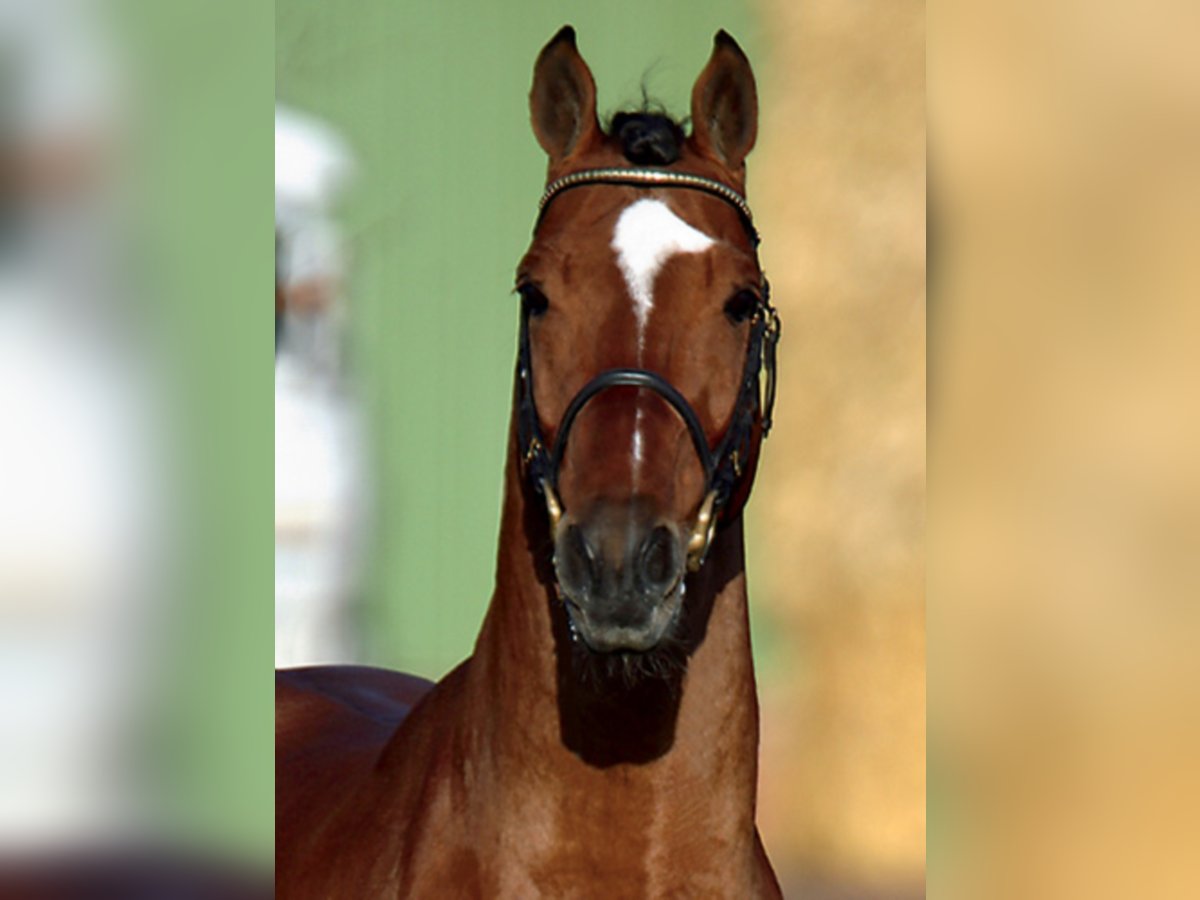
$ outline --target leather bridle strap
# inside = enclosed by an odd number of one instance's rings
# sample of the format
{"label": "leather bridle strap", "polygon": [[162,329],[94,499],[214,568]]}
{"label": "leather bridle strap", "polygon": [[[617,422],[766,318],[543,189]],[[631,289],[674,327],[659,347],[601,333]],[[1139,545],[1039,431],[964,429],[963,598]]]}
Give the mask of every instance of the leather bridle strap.
{"label": "leather bridle strap", "polygon": [[604,371],[586,384],[574,397],[567,408],[557,431],[549,469],[549,485],[557,489],[557,476],[566,447],[568,435],[576,417],[585,405],[598,394],[611,388],[624,386],[650,389],[671,405],[686,425],[703,468],[706,484],[711,484],[714,464],[705,433],[697,415],[685,398],[667,381],[657,374],[647,370],[631,368],[618,368]]}
{"label": "leather bridle strap", "polygon": [[649,188],[660,187],[698,190],[720,198],[737,210],[753,247],[757,248],[760,242],[749,205],[741,194],[724,183],[708,177],[690,173],[651,168],[634,168],[610,167],[583,170],[571,173],[556,179],[547,185],[539,201],[539,214],[534,226],[535,233],[551,201],[561,193],[575,187],[598,184],[622,185]]}

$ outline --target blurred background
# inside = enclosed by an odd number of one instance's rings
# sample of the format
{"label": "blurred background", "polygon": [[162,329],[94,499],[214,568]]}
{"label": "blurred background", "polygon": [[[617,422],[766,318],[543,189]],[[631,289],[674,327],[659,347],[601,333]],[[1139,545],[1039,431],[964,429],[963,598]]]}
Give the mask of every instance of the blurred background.
{"label": "blurred background", "polygon": [[[242,361],[260,358],[269,327],[266,311],[247,318],[242,300],[267,291],[270,281],[268,188],[270,76],[264,71],[259,92],[246,88],[248,49],[271,46],[271,17],[242,10],[236,38],[226,36],[227,10],[216,4],[101,3],[90,0],[9,0],[0,5],[0,896],[241,896],[262,889],[272,841],[270,687],[264,653],[271,638],[266,533],[268,452],[256,468],[254,427],[266,452],[269,397],[265,359],[255,385]],[[210,173],[249,207],[236,214],[216,201]],[[210,50],[218,40],[224,51],[220,71],[212,71]],[[261,522],[236,503],[259,502]],[[247,552],[261,556],[257,571],[247,561]],[[252,228],[250,241],[229,223]]]}
{"label": "blurred background", "polygon": [[[640,82],[678,114],[718,26],[743,42],[758,72],[764,114],[749,189],[766,240],[762,254],[786,321],[779,419],[749,513],[753,615],[763,711],[761,822],[768,847],[792,893],[846,897],[920,896],[924,864],[923,493],[924,7],[904,2],[618,4],[422,7],[281,2],[275,7],[222,0],[7,0],[0,9],[0,895],[14,862],[73,845],[268,865],[272,838],[271,692],[266,660],[272,633],[271,584],[282,611],[316,607],[335,642],[277,641],[289,659],[347,655],[436,677],[467,653],[488,596],[515,327],[511,269],[527,240],[543,170],[524,104],[534,53],[565,20],[576,24],[607,110],[641,99]],[[1200,897],[1200,652],[1200,480],[1196,407],[1200,220],[1200,23],[1189,4],[970,2],[930,9],[929,119],[935,301],[932,409],[930,824],[933,894],[954,898]],[[266,291],[291,300],[268,388]],[[303,150],[267,187],[270,146]],[[469,567],[439,557],[447,533],[471,548]],[[268,479],[277,437],[297,448]],[[275,507],[274,555],[267,553],[267,509]]]}
{"label": "blurred background", "polygon": [[681,117],[719,27],[736,36],[755,66],[761,101],[759,143],[749,162],[749,197],[764,237],[761,257],[785,324],[777,421],[749,511],[751,606],[763,721],[759,820],[766,845],[790,895],[911,898],[924,895],[924,315],[924,4],[746,2],[445,4],[420,8],[374,2],[347,9],[314,0],[281,0],[276,5],[276,257],[282,307],[276,366],[276,663],[362,661],[438,678],[469,654],[491,593],[517,322],[513,271],[529,240],[546,161],[529,128],[527,97],[535,55],[561,24],[572,23],[597,81],[601,114],[642,103],[642,88]]}
{"label": "blurred background", "polygon": [[929,89],[934,281],[930,443],[930,794],[931,884],[941,896],[983,898],[1186,898],[1200,896],[1200,417],[1196,415],[1200,362],[1200,56],[1194,51],[1200,11],[1193,3],[1018,3],[941,3],[931,12]]}

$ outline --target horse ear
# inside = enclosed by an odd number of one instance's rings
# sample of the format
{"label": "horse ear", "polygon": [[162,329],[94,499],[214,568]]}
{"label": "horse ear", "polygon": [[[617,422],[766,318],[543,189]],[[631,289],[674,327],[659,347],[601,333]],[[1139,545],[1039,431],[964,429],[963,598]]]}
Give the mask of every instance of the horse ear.
{"label": "horse ear", "polygon": [[748,60],[735,40],[722,29],[715,35],[712,55],[693,87],[691,102],[694,141],[700,150],[724,163],[732,170],[739,170],[755,143],[757,131],[757,100],[755,80]]}
{"label": "horse ear", "polygon": [[590,70],[576,48],[574,28],[565,25],[542,50],[536,62],[530,100],[533,130],[540,144],[555,163],[593,141],[602,134],[596,114],[596,93],[594,80]]}

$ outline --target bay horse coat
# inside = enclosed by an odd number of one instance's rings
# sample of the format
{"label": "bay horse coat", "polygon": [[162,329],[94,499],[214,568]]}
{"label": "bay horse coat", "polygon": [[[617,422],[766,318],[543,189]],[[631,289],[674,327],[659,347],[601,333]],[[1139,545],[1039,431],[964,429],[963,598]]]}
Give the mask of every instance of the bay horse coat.
{"label": "bay horse coat", "polygon": [[436,685],[409,676],[363,667],[304,668],[277,673],[277,888],[280,898],[445,897],[775,897],[780,891],[755,827],[758,712],[748,624],[742,519],[771,405],[759,396],[760,375],[771,381],[778,326],[756,255],[757,239],[744,198],[745,158],[756,140],[757,103],[751,67],[733,39],[721,31],[692,93],[691,134],[667,117],[645,110],[619,114],[605,130],[596,115],[595,85],[570,28],[563,28],[538,56],[530,100],[534,132],[549,159],[548,186],[533,242],[517,273],[521,326],[494,593],[472,655]]}

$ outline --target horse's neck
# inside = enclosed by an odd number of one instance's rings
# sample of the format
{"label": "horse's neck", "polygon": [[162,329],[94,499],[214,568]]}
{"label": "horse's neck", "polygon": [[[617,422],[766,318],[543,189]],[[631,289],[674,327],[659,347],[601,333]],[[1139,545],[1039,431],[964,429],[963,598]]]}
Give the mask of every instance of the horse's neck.
{"label": "horse's neck", "polygon": [[704,569],[690,580],[687,604],[712,605],[703,636],[688,662],[686,675],[672,682],[649,678],[630,689],[586,687],[559,656],[570,649],[560,632],[545,557],[548,553],[543,511],[525,489],[510,451],[495,594],[475,650],[467,691],[477,764],[471,767],[492,794],[483,813],[520,818],[516,806],[525,805],[527,814],[548,816],[556,829],[599,836],[624,835],[670,853],[673,842],[703,839],[707,848],[724,847],[736,855],[752,852],[758,733],[758,715],[749,640],[740,520],[720,532]]}

